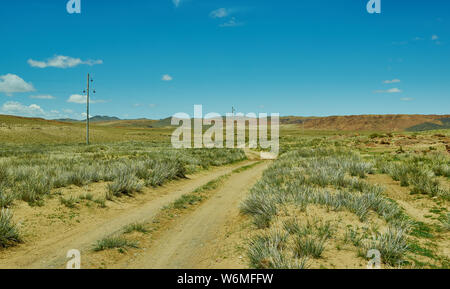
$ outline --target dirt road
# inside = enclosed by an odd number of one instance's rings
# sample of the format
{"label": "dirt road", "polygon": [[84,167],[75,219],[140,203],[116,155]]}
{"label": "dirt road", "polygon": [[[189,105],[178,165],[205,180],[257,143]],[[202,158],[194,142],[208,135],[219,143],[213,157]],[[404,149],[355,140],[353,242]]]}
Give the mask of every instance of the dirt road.
{"label": "dirt road", "polygon": [[118,264],[114,267],[123,268],[155,268],[162,269],[166,268],[173,269],[181,268],[185,269],[207,267],[211,267],[209,262],[204,262],[215,257],[216,248],[223,238],[221,234],[223,228],[229,220],[235,219],[239,214],[239,204],[251,188],[261,176],[263,171],[267,168],[268,162],[264,162],[259,164],[252,168],[237,174],[232,175],[213,196],[193,212],[186,216],[154,242],[153,246],[139,255],[123,264]]}
{"label": "dirt road", "polygon": [[[77,225],[49,235],[32,243],[27,242],[2,254],[0,258],[0,268],[62,268],[67,261],[66,256],[68,250],[75,249],[80,250],[83,255],[86,250],[90,250],[96,241],[113,234],[121,232],[122,228],[131,223],[149,221],[166,205],[171,203],[183,195],[221,176],[228,174],[237,168],[255,163],[255,161],[247,161],[236,164],[217,168],[192,176],[186,180],[175,181],[157,189],[148,189],[153,191],[139,198],[139,202],[123,205],[118,209],[107,211],[98,216],[94,215],[85,219]],[[182,230],[191,230],[191,234],[178,239],[177,235],[168,236],[162,241],[165,251],[161,251],[161,259],[166,257],[163,253],[167,254],[171,247],[176,247],[178,252],[183,249],[182,244],[187,241],[187,250],[191,250],[195,244],[202,242],[202,238],[209,238],[215,229],[232,209],[236,210],[239,199],[260,174],[265,165],[258,165],[253,168],[231,177],[223,189],[197,213],[187,220],[186,227]],[[168,260],[177,266],[183,265],[187,256],[183,256],[178,263],[174,258]],[[151,268],[146,261],[142,264]],[[160,263],[162,267],[170,263]],[[189,236],[194,238],[189,241]]]}

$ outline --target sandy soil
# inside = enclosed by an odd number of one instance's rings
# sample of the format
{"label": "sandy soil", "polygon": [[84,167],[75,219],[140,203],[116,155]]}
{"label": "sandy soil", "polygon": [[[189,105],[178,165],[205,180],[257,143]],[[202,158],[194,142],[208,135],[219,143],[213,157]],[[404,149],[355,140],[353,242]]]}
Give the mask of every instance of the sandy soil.
{"label": "sandy soil", "polygon": [[[386,189],[386,195],[390,198],[396,201],[405,212],[409,216],[416,220],[432,226],[440,226],[441,222],[437,218],[440,216],[431,209],[435,208],[444,208],[448,211],[450,208],[448,202],[440,200],[437,197],[433,198],[421,195],[411,195],[409,187],[401,187],[399,182],[395,181],[388,175],[380,174],[382,175],[369,175],[368,180],[373,183],[382,184]],[[434,232],[434,250],[440,255],[449,258],[450,256],[450,231]],[[423,240],[416,240],[423,243]],[[445,184],[444,179],[441,183]],[[419,259],[424,257],[419,257],[415,256]]]}
{"label": "sandy soil", "polygon": [[[184,194],[189,193],[195,189],[221,176],[228,174],[237,168],[254,163],[253,161],[246,161],[236,164],[217,168],[192,176],[185,180],[174,181],[162,187],[155,189],[149,189],[133,198],[125,198],[115,202],[107,202],[108,208],[104,209],[83,207],[76,210],[69,210],[61,206],[57,200],[50,200],[43,208],[31,208],[24,204],[15,209],[16,215],[24,230],[28,230],[24,244],[5,250],[0,250],[0,268],[63,268],[66,261],[66,255],[69,250],[74,249],[80,250],[82,255],[91,249],[96,241],[113,234],[121,232],[122,228],[131,223],[149,221],[166,205],[170,204]],[[247,184],[247,177],[253,181],[265,166],[260,166],[236,176],[237,180],[228,186],[226,191],[219,195],[217,202],[204,216],[197,220],[205,223],[196,230],[211,228],[211,217],[207,216],[221,213],[221,218],[225,218],[229,211],[222,208],[222,203],[231,202],[231,206],[237,207],[235,198],[240,196],[246,191],[242,188]]]}
{"label": "sandy soil", "polygon": [[[261,176],[263,171],[267,168],[269,162],[264,162],[252,168],[237,174],[232,175],[213,196],[193,212],[178,220],[176,224],[161,234],[151,247],[134,254],[132,258],[114,266],[118,268],[192,268],[212,268],[223,267],[223,263],[214,261],[221,260],[220,255],[224,251],[220,249],[223,245],[225,238],[222,233],[239,224],[230,221],[239,221],[239,205],[250,189]],[[227,256],[229,260],[225,266],[231,268],[244,267],[239,256]],[[234,242],[226,244],[229,248],[234,247]],[[237,237],[236,242],[241,242]]]}
{"label": "sandy soil", "polygon": [[436,215],[432,213],[431,214],[430,209],[436,206],[436,202],[430,198],[426,196],[418,195],[410,195],[410,187],[401,187],[398,182],[394,181],[390,176],[383,174],[377,175],[369,175],[368,178],[369,182],[376,184],[380,184],[385,187],[386,196],[394,200],[405,210],[406,214],[412,217],[416,220],[429,224],[439,224],[439,222],[435,220],[426,217],[427,215]]}

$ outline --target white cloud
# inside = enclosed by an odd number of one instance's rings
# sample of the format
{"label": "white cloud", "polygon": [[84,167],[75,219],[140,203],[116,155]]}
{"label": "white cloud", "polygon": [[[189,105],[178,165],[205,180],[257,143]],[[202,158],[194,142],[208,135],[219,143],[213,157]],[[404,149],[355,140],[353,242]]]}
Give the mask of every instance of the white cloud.
{"label": "white cloud", "polygon": [[27,106],[15,101],[9,101],[5,103],[4,103],[2,107],[2,112],[9,114],[27,116],[45,116],[45,112],[44,111],[39,105],[33,104]]}
{"label": "white cloud", "polygon": [[71,95],[67,101],[67,102],[72,103],[82,104],[86,104],[86,98],[87,100],[86,96],[77,94],[73,94],[75,95]]}
{"label": "white cloud", "polygon": [[397,88],[391,88],[393,89],[388,89],[387,92],[390,93],[400,93],[403,91]]}
{"label": "white cloud", "polygon": [[[82,104],[86,104],[87,100],[87,96],[85,95],[73,94],[75,95],[71,95],[67,101],[67,102],[71,103]],[[91,98],[89,102],[93,104],[98,103],[103,103],[106,101],[102,100],[93,100]]]}
{"label": "white cloud", "polygon": [[167,74],[163,75],[161,80],[166,81],[172,81],[173,79],[173,77]]}
{"label": "white cloud", "polygon": [[432,38],[430,38],[434,41],[439,39],[440,38],[436,35],[432,35]]}
{"label": "white cloud", "polygon": [[30,97],[30,98],[35,99],[41,99],[46,100],[55,99],[55,97],[51,95],[33,95],[31,96]]}
{"label": "white cloud", "polygon": [[238,22],[235,17],[233,17],[228,21],[226,22],[221,24],[220,27],[234,27],[243,25],[243,23],[242,22]]}
{"label": "white cloud", "polygon": [[215,10],[210,13],[210,17],[215,18],[222,18],[226,17],[230,14],[230,10],[229,10],[225,8],[220,8],[216,10]]}
{"label": "white cloud", "polygon": [[376,90],[375,93],[400,93],[403,91],[397,88],[390,88],[392,89],[384,90]]}
{"label": "white cloud", "polygon": [[405,97],[400,99],[402,101],[411,101],[415,99],[409,97]]}
{"label": "white cloud", "polygon": [[14,74],[7,74],[5,75],[0,75],[0,93],[5,93],[8,95],[12,95],[13,93],[17,93],[30,92],[35,90],[35,89],[31,83],[28,83],[18,76]]}
{"label": "white cloud", "polygon": [[394,79],[392,80],[386,80],[382,83],[388,84],[399,83],[402,81],[399,79]]}
{"label": "white cloud", "polygon": [[31,59],[28,60],[28,64],[33,67],[42,68],[52,67],[65,69],[66,68],[70,68],[75,67],[79,65],[86,65],[91,66],[101,64],[104,62],[101,60],[88,60],[84,61],[79,58],[74,58],[67,56],[55,55],[54,57],[50,58],[45,61],[38,61]]}
{"label": "white cloud", "polygon": [[45,110],[37,104],[25,105],[19,102],[12,101],[8,101],[3,104],[0,108],[0,112],[10,115],[14,115],[28,117],[40,117],[48,119],[74,118],[77,119],[82,118],[82,115],[73,111],[69,109],[62,109],[61,111],[55,109],[48,111]]}

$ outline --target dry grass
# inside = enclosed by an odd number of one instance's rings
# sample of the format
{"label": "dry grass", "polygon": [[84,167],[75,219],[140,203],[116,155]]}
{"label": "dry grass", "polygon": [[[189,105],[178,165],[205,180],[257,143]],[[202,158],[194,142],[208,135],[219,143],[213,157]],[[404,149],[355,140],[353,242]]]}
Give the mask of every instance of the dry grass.
{"label": "dry grass", "polygon": [[[445,176],[450,157],[440,152],[434,152],[429,155],[406,153],[394,155],[361,154],[345,146],[355,141],[348,137],[338,138],[286,137],[290,143],[283,148],[283,155],[264,173],[263,177],[253,188],[249,196],[241,205],[241,212],[251,216],[257,229],[256,236],[248,243],[249,265],[254,268],[286,268],[285,264],[297,263],[308,257],[310,266],[316,267],[336,258],[330,254],[340,254],[342,248],[352,251],[354,258],[359,258],[364,262],[368,250],[375,249],[380,251],[385,265],[394,267],[401,266],[447,266],[449,256],[441,256],[436,246],[429,255],[433,263],[421,263],[415,259],[423,251],[415,250],[411,245],[418,238],[435,238],[435,235],[427,234],[428,227],[422,224],[418,228],[412,216],[408,216],[396,202],[386,197],[385,190],[382,185],[373,185],[367,181],[367,176],[371,174],[390,172],[395,177],[399,171],[397,179],[405,186],[411,186],[411,192],[439,198],[435,200],[440,207],[439,214],[446,213],[448,206],[445,189],[446,183],[437,177]],[[347,223],[352,227],[344,228],[333,222],[314,230],[313,225],[299,217],[317,206],[326,210],[325,215],[318,215],[319,220],[345,212],[349,212],[357,216],[362,225],[354,229],[355,221]],[[280,237],[287,233],[289,237],[285,241],[276,243],[268,241],[267,234],[274,229]],[[296,213],[283,217],[287,207],[294,206]],[[354,268],[361,261],[353,259]],[[365,135],[357,138],[370,139],[370,135]],[[445,231],[445,221],[441,221],[442,227]],[[368,230],[367,225],[375,226]],[[329,141],[334,138],[340,141]],[[280,226],[279,218],[283,219]]]}

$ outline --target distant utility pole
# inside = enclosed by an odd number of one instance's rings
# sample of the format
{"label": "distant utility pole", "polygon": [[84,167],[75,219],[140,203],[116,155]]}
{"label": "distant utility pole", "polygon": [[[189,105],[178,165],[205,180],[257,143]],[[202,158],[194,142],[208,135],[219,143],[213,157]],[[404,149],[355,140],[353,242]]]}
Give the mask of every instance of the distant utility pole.
{"label": "distant utility pole", "polygon": [[90,82],[90,76],[88,72],[87,79],[87,102],[86,100],[87,105],[86,122],[86,144],[89,145],[89,100]]}
{"label": "distant utility pole", "polygon": [[[94,79],[90,78],[90,74],[88,72],[87,77],[87,91],[83,91],[84,94],[85,92],[87,97],[86,100],[86,144],[88,145],[90,144],[89,127],[89,110],[90,92],[90,83],[94,81],[92,80]],[[95,88],[93,91],[94,95],[96,93]]]}
{"label": "distant utility pole", "polygon": [[305,134],[305,128],[304,123],[305,125],[305,120],[304,118],[302,122],[303,130],[302,128],[303,132],[303,137]]}
{"label": "distant utility pole", "polygon": [[235,111],[236,113],[234,106],[232,106],[232,113],[234,117]]}

